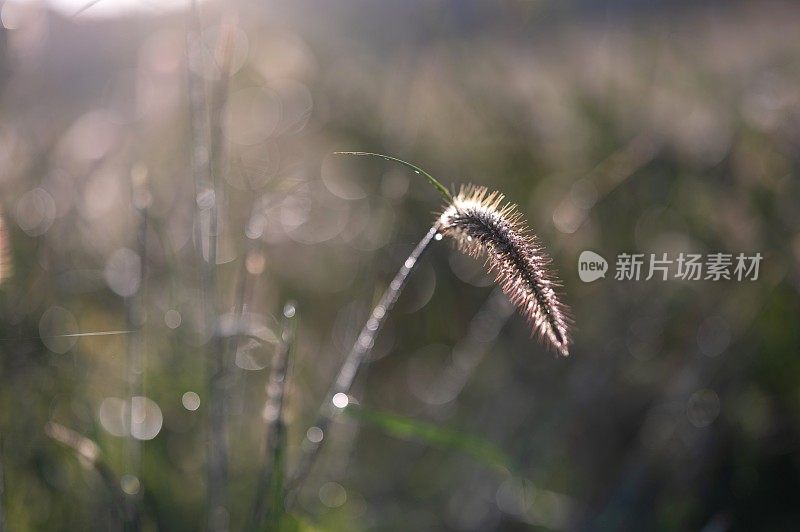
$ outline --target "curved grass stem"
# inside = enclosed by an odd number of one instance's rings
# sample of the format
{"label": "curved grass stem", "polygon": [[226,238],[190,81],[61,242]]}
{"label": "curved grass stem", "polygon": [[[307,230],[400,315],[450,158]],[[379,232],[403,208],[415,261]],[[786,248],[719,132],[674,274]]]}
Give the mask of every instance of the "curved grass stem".
{"label": "curved grass stem", "polygon": [[324,442],[327,438],[327,431],[333,418],[343,408],[334,403],[334,399],[341,394],[348,394],[360,368],[368,357],[374,345],[376,337],[401,293],[411,272],[438,231],[434,225],[416,246],[397,273],[371,314],[357,338],[349,354],[340,368],[333,385],[321,405],[317,419],[313,426],[320,430],[324,438],[315,442],[308,439],[304,442],[305,452],[301,457],[294,474],[288,485],[288,491],[295,492],[310,472]]}

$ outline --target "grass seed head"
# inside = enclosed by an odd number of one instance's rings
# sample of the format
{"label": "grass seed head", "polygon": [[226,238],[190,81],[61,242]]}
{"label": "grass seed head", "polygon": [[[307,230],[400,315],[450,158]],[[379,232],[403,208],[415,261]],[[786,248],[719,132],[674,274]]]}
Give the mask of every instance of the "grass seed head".
{"label": "grass seed head", "polygon": [[440,233],[455,239],[460,249],[474,257],[485,257],[489,271],[494,273],[498,285],[530,323],[532,330],[545,343],[564,356],[568,355],[570,341],[568,331],[570,321],[567,308],[561,301],[554,288],[560,286],[553,272],[549,270],[550,259],[536,239],[530,232],[515,205],[504,201],[504,196],[497,192],[489,192],[487,188],[468,185],[462,187],[451,203],[446,205],[437,222]]}

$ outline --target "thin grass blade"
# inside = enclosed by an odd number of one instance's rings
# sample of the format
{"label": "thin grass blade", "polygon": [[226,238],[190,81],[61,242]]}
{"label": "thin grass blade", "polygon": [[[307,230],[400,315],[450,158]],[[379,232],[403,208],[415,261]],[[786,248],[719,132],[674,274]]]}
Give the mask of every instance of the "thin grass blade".
{"label": "thin grass blade", "polygon": [[419,442],[437,448],[449,450],[455,450],[467,454],[488,466],[507,472],[513,469],[512,460],[500,449],[484,439],[452,429],[442,427],[426,422],[383,411],[370,410],[361,406],[350,404],[345,409],[345,413],[351,418],[374,426],[391,436],[402,440]]}

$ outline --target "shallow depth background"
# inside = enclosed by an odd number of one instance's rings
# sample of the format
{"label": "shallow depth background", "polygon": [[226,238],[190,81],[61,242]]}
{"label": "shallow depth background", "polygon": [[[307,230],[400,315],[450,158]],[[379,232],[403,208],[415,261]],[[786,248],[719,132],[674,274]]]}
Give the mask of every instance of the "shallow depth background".
{"label": "shallow depth background", "polygon": [[[221,314],[232,312],[238,279],[249,271],[246,317],[263,332],[229,355],[230,527],[238,530],[246,520],[262,452],[264,391],[284,303],[295,300],[299,314],[299,341],[288,395],[289,461],[293,465],[320,402],[371,306],[418,239],[425,234],[441,201],[419,177],[378,160],[331,158],[336,149],[386,152],[416,162],[448,184],[475,182],[501,190],[519,206],[554,258],[576,323],[571,357],[560,360],[529,337],[528,327],[495,293],[479,262],[463,257],[447,241],[435,242],[415,272],[352,395],[379,423],[340,417],[293,510],[300,520],[325,530],[663,530],[790,529],[800,526],[800,275],[798,151],[800,147],[800,5],[775,2],[626,2],[614,8],[590,1],[285,2],[253,1],[201,3],[205,55],[195,70],[212,87],[221,74],[214,57],[221,25],[236,26],[222,137],[226,151],[217,254]],[[200,271],[192,235],[196,188],[192,179],[185,12],[148,9],[105,18],[54,11],[39,3],[0,5],[0,187],[13,276],[0,285],[0,384],[4,518],[10,530],[106,530],[108,496],[95,474],[43,431],[52,420],[96,440],[110,468],[141,501],[144,523],[150,530],[195,530],[205,525],[205,444],[208,389],[203,347],[212,333],[201,315]],[[587,248],[612,260],[619,252],[760,252],[764,257],[758,282],[579,281],[576,257]],[[444,427],[445,442],[385,430],[389,414]],[[141,345],[128,335],[57,339],[53,335],[127,329],[142,323]],[[135,433],[127,436],[126,400],[137,387]],[[124,449],[140,440],[140,459]]]}

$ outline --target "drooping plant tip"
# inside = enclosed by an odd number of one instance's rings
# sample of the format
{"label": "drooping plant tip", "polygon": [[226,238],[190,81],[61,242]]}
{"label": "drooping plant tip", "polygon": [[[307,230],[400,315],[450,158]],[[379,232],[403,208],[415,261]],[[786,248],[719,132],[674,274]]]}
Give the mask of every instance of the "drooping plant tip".
{"label": "drooping plant tip", "polygon": [[476,258],[485,257],[488,270],[494,274],[498,285],[530,323],[532,330],[542,341],[563,356],[568,356],[570,343],[569,332],[570,320],[568,307],[563,304],[555,289],[560,285],[554,273],[549,268],[550,258],[528,228],[516,205],[506,202],[500,192],[489,192],[486,187],[463,185],[458,194],[444,208],[437,221],[439,233],[454,239],[461,250]]}

